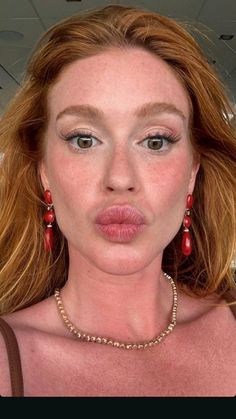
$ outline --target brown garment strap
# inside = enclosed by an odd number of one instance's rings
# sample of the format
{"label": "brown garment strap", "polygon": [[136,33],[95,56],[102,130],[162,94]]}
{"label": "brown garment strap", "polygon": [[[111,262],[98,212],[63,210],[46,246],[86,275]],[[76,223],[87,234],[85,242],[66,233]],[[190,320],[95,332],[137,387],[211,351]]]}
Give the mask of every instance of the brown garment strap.
{"label": "brown garment strap", "polygon": [[19,348],[15,334],[13,330],[6,321],[0,318],[0,332],[2,333],[6,346],[8,356],[9,364],[10,376],[12,392],[12,396],[17,397],[24,397],[23,379]]}

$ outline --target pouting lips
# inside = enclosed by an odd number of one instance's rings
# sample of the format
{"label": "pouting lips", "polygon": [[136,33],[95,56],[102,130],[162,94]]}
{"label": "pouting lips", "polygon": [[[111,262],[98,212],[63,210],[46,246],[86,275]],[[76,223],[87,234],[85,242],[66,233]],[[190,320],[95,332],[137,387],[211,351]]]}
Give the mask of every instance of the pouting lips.
{"label": "pouting lips", "polygon": [[145,219],[141,212],[140,212],[135,208],[131,206],[114,206],[106,209],[102,211],[97,215],[96,219],[96,223],[99,224],[105,225],[112,224],[125,224],[140,225],[145,223]]}

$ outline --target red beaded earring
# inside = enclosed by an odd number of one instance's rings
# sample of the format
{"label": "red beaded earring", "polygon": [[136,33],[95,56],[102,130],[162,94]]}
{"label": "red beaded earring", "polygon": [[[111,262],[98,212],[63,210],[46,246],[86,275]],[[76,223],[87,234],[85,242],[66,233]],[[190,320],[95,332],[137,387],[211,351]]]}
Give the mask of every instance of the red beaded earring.
{"label": "red beaded earring", "polygon": [[189,228],[191,226],[191,222],[190,211],[192,207],[193,203],[193,197],[190,193],[187,197],[186,208],[183,223],[184,228],[183,232],[182,241],[182,252],[185,256],[189,256],[191,254],[192,250],[192,240]]}
{"label": "red beaded earring", "polygon": [[53,207],[51,193],[49,190],[45,190],[44,194],[44,198],[45,202],[47,205],[47,210],[45,213],[43,218],[47,225],[46,224],[46,229],[44,235],[44,247],[47,252],[48,252],[52,251],[53,245],[53,233],[52,224],[55,220],[55,213]]}

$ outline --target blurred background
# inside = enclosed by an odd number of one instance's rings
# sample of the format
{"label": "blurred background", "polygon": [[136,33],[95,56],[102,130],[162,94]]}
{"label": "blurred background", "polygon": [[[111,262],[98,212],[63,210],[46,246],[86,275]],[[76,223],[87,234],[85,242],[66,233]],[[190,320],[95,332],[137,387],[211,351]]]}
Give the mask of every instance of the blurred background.
{"label": "blurred background", "polygon": [[2,114],[8,102],[20,85],[26,64],[33,47],[40,36],[52,25],[58,21],[79,11],[102,7],[111,4],[117,4],[137,6],[161,13],[182,22],[186,23],[194,36],[204,49],[209,61],[217,70],[221,78],[227,87],[230,98],[236,109],[236,0],[131,0],[127,1],[91,0],[0,0],[0,115]]}

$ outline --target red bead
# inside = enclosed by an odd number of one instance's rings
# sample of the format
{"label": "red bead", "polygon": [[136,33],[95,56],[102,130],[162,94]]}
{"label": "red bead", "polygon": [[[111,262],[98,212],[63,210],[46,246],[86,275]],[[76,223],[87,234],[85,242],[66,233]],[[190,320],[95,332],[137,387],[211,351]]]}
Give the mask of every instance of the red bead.
{"label": "red bead", "polygon": [[53,234],[52,227],[47,227],[49,228],[46,228],[44,235],[44,246],[45,250],[49,252],[50,251],[52,250],[53,246]]}
{"label": "red bead", "polygon": [[48,210],[44,215],[44,217],[43,218],[46,223],[51,223],[55,221],[55,214],[53,210]]}
{"label": "red bead", "polygon": [[188,215],[184,215],[183,226],[187,228],[189,228],[191,225],[191,217]]}
{"label": "red bead", "polygon": [[190,193],[187,197],[186,208],[190,210],[192,208],[193,204],[193,197]]}
{"label": "red bead", "polygon": [[52,201],[51,192],[49,190],[45,190],[44,193],[44,199],[46,203],[50,205],[51,203],[52,205]]}
{"label": "red bead", "polygon": [[185,231],[183,232],[182,243],[182,251],[185,256],[189,256],[191,254],[192,250],[192,241],[191,236],[189,231]]}

